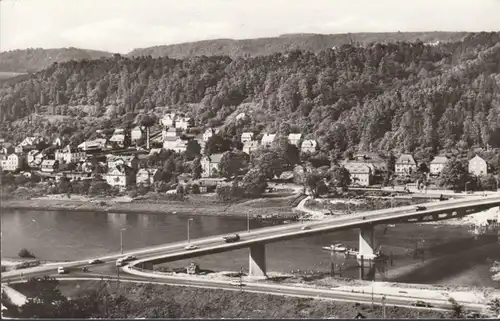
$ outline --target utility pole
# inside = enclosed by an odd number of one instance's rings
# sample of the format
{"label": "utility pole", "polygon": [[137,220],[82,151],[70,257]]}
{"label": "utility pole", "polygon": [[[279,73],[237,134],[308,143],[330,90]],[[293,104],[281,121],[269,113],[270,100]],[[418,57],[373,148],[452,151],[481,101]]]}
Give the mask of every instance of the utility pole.
{"label": "utility pole", "polygon": [[372,290],[371,297],[372,305],[372,309],[374,306],[374,282],[372,279]]}
{"label": "utility pole", "polygon": [[190,243],[190,222],[193,221],[193,218],[189,218],[187,222],[187,243]]}
{"label": "utility pole", "polygon": [[383,315],[384,320],[386,317],[386,297],[384,296],[383,295],[382,299]]}

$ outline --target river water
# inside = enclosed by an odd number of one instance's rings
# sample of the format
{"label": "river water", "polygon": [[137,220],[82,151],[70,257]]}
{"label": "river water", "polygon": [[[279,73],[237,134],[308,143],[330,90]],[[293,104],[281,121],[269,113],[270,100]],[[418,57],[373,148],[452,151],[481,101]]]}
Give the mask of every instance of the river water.
{"label": "river water", "polygon": [[[73,260],[106,255],[120,250],[120,229],[127,228],[123,233],[124,251],[150,246],[185,240],[187,236],[187,220],[190,216],[182,215],[114,214],[79,212],[29,211],[11,211],[3,210],[1,216],[1,249],[3,258],[16,257],[21,248],[27,248],[41,260]],[[375,279],[399,282],[500,287],[499,282],[493,281],[489,270],[495,260],[500,260],[500,245],[495,235],[474,236],[465,226],[402,224],[389,228],[378,226],[375,233],[384,253],[392,253],[392,260],[376,266]],[[340,242],[349,246],[358,247],[358,234],[356,229],[270,244],[266,248],[268,272],[317,271],[331,273],[333,265],[337,275],[355,278],[362,276],[366,278],[366,271],[361,272],[355,259],[324,251],[320,247]],[[246,230],[246,218],[236,217],[193,216],[190,225],[190,237],[195,238]],[[193,259],[202,269],[238,271],[242,266],[246,271],[248,264],[248,250],[244,249]],[[167,264],[171,268],[185,266],[190,262],[180,261]],[[251,229],[271,224],[251,220]],[[415,249],[423,250],[423,255],[413,256]]]}

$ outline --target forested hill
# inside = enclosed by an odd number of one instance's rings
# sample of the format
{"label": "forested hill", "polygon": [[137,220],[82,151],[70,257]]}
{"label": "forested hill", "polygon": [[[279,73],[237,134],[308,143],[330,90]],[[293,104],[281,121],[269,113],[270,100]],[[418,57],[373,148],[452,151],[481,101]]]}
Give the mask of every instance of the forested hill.
{"label": "forested hill", "polygon": [[[82,111],[77,117],[81,117],[87,112],[99,118],[107,109],[115,118],[126,113],[147,112],[158,106],[169,106],[180,109],[192,115],[199,124],[226,120],[230,114],[245,110],[251,116],[252,122],[239,127],[231,126],[226,130],[233,135],[243,130],[300,131],[319,140],[321,148],[341,152],[347,149],[415,151],[426,154],[441,148],[484,146],[500,147],[500,33],[471,34],[460,42],[428,46],[421,43],[396,43],[359,46],[347,45],[314,53],[300,50],[252,58],[198,57],[181,60],[167,58],[137,57],[132,59],[116,56],[90,61],[72,61],[56,65],[35,74],[28,80],[3,87],[0,91],[1,134],[6,137],[15,132],[12,121],[34,112],[41,113],[46,105],[59,106],[47,109],[55,113],[68,114],[68,106],[93,105],[98,107]],[[78,126],[79,121],[70,121],[65,127]],[[44,125],[40,129],[50,131],[52,127]],[[23,127],[23,134],[30,129]],[[66,128],[68,133],[76,131]]]}
{"label": "forested hill", "polygon": [[399,32],[397,33],[368,33],[334,34],[329,35],[319,34],[293,34],[283,35],[279,37],[237,40],[229,39],[219,39],[169,45],[158,46],[136,49],[129,53],[128,56],[145,56],[150,55],[155,58],[166,56],[179,59],[196,56],[228,56],[233,58],[240,57],[251,57],[271,54],[293,50],[302,50],[315,52],[352,43],[367,44],[375,42],[392,42],[401,41],[414,42],[418,40],[425,42],[437,42],[460,41],[468,34],[464,32]]}
{"label": "forested hill", "polygon": [[74,48],[45,49],[38,48],[36,49],[14,50],[10,51],[0,52],[0,72],[34,72],[48,67],[55,62],[63,62],[71,60],[91,59],[98,59],[102,57],[108,57],[113,54],[106,52]]}

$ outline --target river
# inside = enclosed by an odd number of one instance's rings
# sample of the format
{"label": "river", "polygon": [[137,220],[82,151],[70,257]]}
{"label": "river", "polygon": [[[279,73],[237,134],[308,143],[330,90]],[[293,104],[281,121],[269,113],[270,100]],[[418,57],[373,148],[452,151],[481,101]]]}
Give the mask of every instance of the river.
{"label": "river", "polygon": [[[27,248],[41,260],[73,260],[100,256],[120,251],[120,230],[124,227],[123,242],[125,251],[144,247],[185,240],[187,236],[188,216],[167,214],[163,215],[90,213],[86,212],[22,211],[3,210],[1,217],[1,249],[3,258],[15,258],[21,248]],[[474,236],[465,226],[402,224],[388,228],[377,226],[375,234],[384,253],[392,253],[392,263],[377,265],[375,279],[379,280],[418,283],[500,287],[498,283],[493,281],[489,269],[495,260],[500,260],[500,245],[496,236]],[[322,246],[340,242],[349,246],[358,246],[358,235],[356,230],[349,230],[267,245],[268,271],[280,272],[305,271],[316,271],[331,272],[332,263],[338,276],[340,270],[343,276],[357,278],[361,276],[356,260],[322,250]],[[236,217],[193,216],[190,225],[190,237],[195,238],[246,230],[246,218]],[[246,270],[248,263],[248,250],[243,249],[194,259],[203,269],[220,270],[238,270],[243,266]],[[271,224],[251,220],[251,229]],[[168,267],[178,267],[187,265],[187,261],[171,262]],[[413,256],[415,248],[424,249],[424,255]]]}

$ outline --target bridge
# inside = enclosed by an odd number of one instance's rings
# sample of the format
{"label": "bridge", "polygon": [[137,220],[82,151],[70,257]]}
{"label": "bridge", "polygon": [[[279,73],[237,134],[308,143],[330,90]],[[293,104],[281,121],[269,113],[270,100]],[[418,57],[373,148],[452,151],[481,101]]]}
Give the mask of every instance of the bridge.
{"label": "bridge", "polygon": [[[398,207],[342,216],[314,222],[298,223],[255,229],[251,231],[239,233],[241,239],[237,242],[231,243],[223,243],[222,235],[190,240],[190,244],[195,245],[195,249],[185,249],[186,241],[178,242],[156,247],[152,247],[128,252],[127,254],[136,256],[137,260],[129,263],[131,268],[153,269],[154,265],[184,259],[202,256],[245,248],[249,248],[249,275],[259,277],[266,276],[266,244],[320,234],[350,229],[359,229],[359,256],[368,262],[376,257],[375,252],[377,246],[373,231],[376,225],[400,223],[422,222],[461,217],[486,210],[500,205],[500,195],[478,197],[421,204],[425,209],[417,210],[415,206]],[[42,275],[54,270],[59,266],[70,268],[87,266],[87,260],[52,265],[12,271],[2,273],[2,279],[9,280],[17,280],[22,272],[24,276],[35,275]],[[108,264],[114,264],[114,260],[123,256],[122,254],[115,254],[99,259]],[[309,229],[302,229],[305,225]]]}

